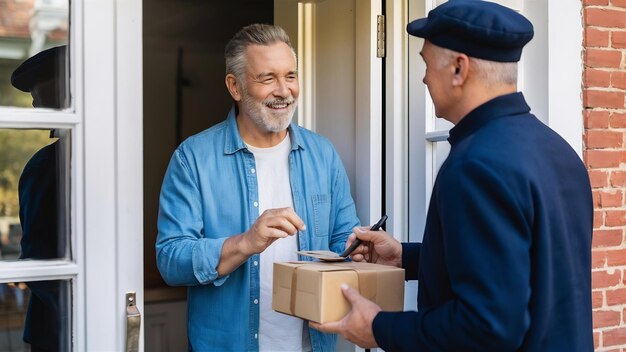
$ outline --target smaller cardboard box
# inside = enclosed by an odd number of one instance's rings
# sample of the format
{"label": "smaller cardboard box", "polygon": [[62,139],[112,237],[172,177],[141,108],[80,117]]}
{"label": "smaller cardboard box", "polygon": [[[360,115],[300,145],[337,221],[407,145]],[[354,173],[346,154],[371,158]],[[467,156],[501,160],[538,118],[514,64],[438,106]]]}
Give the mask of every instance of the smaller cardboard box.
{"label": "smaller cardboard box", "polygon": [[357,262],[339,262],[335,263],[323,262],[280,262],[273,265],[273,291],[272,308],[277,311],[319,323],[323,323],[340,320],[350,311],[350,305],[343,295],[340,286],[343,282],[357,290],[366,298],[374,302],[386,311],[402,311],[404,300],[404,282],[405,276],[404,269],[376,264]]}

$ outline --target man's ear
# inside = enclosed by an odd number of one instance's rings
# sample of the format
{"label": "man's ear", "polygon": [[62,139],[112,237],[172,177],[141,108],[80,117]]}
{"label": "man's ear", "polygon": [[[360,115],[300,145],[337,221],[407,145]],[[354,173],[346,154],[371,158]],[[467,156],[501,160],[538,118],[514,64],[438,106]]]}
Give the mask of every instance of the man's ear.
{"label": "man's ear", "polygon": [[234,75],[230,73],[226,75],[225,79],[225,83],[230,94],[233,99],[238,102],[242,99],[240,82],[237,79]]}
{"label": "man's ear", "polygon": [[454,68],[453,81],[452,79],[453,86],[462,86],[465,82],[469,73],[469,57],[464,54],[460,54],[455,57],[453,61]]}

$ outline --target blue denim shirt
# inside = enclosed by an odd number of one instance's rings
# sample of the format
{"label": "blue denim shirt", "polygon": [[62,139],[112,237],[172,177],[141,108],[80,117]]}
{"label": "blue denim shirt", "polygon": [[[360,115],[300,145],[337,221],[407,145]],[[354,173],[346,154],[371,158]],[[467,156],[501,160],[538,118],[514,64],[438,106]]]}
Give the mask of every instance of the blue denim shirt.
{"label": "blue denim shirt", "polygon": [[[258,217],[258,187],[253,154],[248,151],[238,131],[234,109],[232,109],[226,120],[184,141],[176,150],[171,160],[162,186],[158,219],[157,262],[161,275],[169,285],[188,286],[188,335],[191,351],[258,351],[259,305],[253,302],[260,296],[260,255],[254,255],[229,275],[218,277],[217,269],[223,244],[227,238],[244,232],[250,228]],[[306,224],[306,230],[298,233],[298,245],[301,250],[331,250],[339,253],[344,249],[347,237],[359,223],[345,170],[338,154],[327,139],[292,123],[289,128],[291,147],[289,157],[290,179],[295,211]],[[310,329],[313,351],[335,350],[336,337]]]}

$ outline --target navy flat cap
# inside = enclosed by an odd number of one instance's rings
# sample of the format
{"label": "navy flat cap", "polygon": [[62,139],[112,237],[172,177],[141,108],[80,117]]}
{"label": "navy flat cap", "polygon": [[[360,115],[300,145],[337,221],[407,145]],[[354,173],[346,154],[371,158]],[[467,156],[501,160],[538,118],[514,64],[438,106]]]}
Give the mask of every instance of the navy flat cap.
{"label": "navy flat cap", "polygon": [[11,84],[16,88],[24,92],[30,92],[35,85],[39,83],[58,78],[65,79],[65,67],[67,59],[66,54],[66,46],[59,46],[44,50],[27,59],[14,70],[11,76]]}
{"label": "navy flat cap", "polygon": [[525,17],[511,9],[491,2],[479,0],[451,0],[429,11],[427,18],[423,18],[412,21],[407,26],[407,32],[412,35],[426,39],[437,46],[450,49],[476,58],[500,62],[516,62],[520,60],[522,49],[533,37],[533,26]]}

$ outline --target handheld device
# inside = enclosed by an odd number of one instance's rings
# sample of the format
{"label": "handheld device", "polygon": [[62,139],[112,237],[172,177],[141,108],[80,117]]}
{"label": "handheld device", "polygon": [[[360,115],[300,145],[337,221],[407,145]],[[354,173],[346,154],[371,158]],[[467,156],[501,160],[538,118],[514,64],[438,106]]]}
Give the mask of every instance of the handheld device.
{"label": "handheld device", "polygon": [[[352,253],[362,242],[361,240],[357,238],[351,245],[342,252],[340,256],[342,257],[346,257]],[[370,231],[376,231],[380,229],[384,224],[386,221],[388,217],[387,215],[383,215],[379,221],[370,228]]]}

